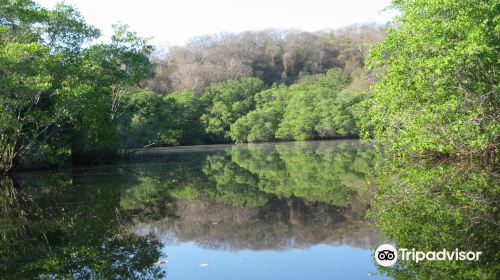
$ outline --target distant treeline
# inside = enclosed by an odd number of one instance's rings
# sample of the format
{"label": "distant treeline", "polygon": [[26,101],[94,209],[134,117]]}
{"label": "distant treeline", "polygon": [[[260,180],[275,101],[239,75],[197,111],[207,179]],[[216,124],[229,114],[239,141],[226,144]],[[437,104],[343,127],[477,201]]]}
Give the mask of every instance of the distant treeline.
{"label": "distant treeline", "polygon": [[169,93],[183,90],[187,88],[193,89],[197,94],[201,94],[204,88],[214,83],[236,80],[250,76],[260,78],[268,87],[274,83],[291,84],[304,75],[325,73],[330,68],[342,68],[346,73],[361,72],[364,65],[364,60],[368,53],[370,46],[378,43],[384,39],[386,31],[385,26],[373,25],[355,25],[333,31],[307,32],[292,30],[275,30],[253,31],[202,36],[191,39],[186,45],[170,47],[165,53],[158,52],[154,55],[155,71],[155,76],[149,83],[150,90],[160,93]]}

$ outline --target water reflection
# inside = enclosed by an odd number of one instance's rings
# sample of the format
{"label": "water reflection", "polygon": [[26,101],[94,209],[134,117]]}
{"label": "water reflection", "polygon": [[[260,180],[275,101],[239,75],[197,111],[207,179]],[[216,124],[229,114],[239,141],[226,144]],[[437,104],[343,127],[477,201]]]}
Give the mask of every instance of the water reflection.
{"label": "water reflection", "polygon": [[375,245],[378,241],[377,234],[369,228],[364,219],[364,212],[369,204],[369,196],[366,191],[367,185],[365,177],[370,170],[373,158],[373,152],[350,141],[340,145],[329,142],[316,142],[312,143],[243,145],[231,148],[222,153],[208,155],[202,166],[198,179],[193,176],[185,177],[184,181],[171,183],[169,193],[176,198],[171,207],[177,218],[169,218],[152,223],[135,225],[138,232],[152,232],[164,239],[182,241],[195,241],[206,248],[221,248],[233,250],[250,249],[254,250],[269,249],[281,250],[296,247],[304,247],[322,243],[347,244],[366,248]]}
{"label": "water reflection", "polygon": [[373,204],[371,214],[376,227],[380,229],[385,239],[393,241],[399,248],[414,248],[420,251],[440,251],[444,249],[452,252],[456,247],[461,251],[482,251],[480,261],[424,261],[419,263],[398,261],[395,267],[382,270],[396,279],[409,279],[413,278],[426,279],[496,279],[500,271],[500,240],[498,203],[500,191],[499,177],[494,166],[487,166],[471,163],[436,163],[389,161],[380,164],[377,170],[377,182],[379,186]]}
{"label": "water reflection", "polygon": [[[339,247],[346,255],[352,247],[365,248],[366,259],[358,262],[362,274],[373,268],[367,249],[378,244],[378,234],[365,223],[364,212],[369,208],[373,186],[366,183],[366,176],[372,172],[374,152],[355,141],[292,143],[187,148],[183,150],[161,149],[136,152],[128,161],[118,165],[80,169],[55,174],[41,173],[19,174],[12,180],[5,178],[1,183],[2,199],[0,217],[1,228],[0,275],[12,278],[45,278],[151,279],[167,277],[167,270],[152,263],[167,256],[161,246],[172,244],[196,244],[202,248],[229,251],[251,250],[255,251],[270,250],[284,251],[293,248],[306,248],[318,244],[344,244],[350,247]],[[315,274],[326,273],[329,266],[317,268]],[[303,277],[312,272],[305,269]]]}
{"label": "water reflection", "polygon": [[162,278],[165,274],[158,268],[150,265],[161,256],[161,243],[148,235],[141,236],[129,233],[121,227],[119,215],[115,210],[116,201],[111,189],[99,188],[97,192],[89,192],[73,191],[68,184],[71,180],[61,179],[52,189],[17,189],[9,178],[3,178],[1,182],[0,205],[0,275],[6,279],[50,279],[57,278],[80,279],[122,279],[145,278]]}
{"label": "water reflection", "polygon": [[175,202],[176,213],[180,218],[173,220],[166,220],[145,224],[139,224],[135,226],[135,232],[152,232],[164,240],[180,242],[194,241],[205,248],[216,249],[239,250],[247,249],[256,250],[281,250],[306,247],[316,244],[328,243],[343,244],[366,248],[376,244],[378,240],[377,234],[368,227],[364,220],[362,213],[358,214],[351,210],[341,210],[322,204],[307,205],[302,199],[295,199],[270,201],[263,206],[251,208],[247,207],[239,207],[203,200],[198,200],[193,202],[181,199]]}
{"label": "water reflection", "polygon": [[[159,279],[168,277],[184,279],[257,278],[280,278],[288,275],[305,279],[322,279],[332,274],[342,278],[364,278],[377,270],[370,252],[384,240],[394,242],[398,247],[415,248],[422,251],[449,249],[483,251],[479,262],[399,262],[392,268],[377,268],[388,277],[429,279],[453,277],[467,279],[494,279],[500,270],[498,215],[499,179],[495,168],[468,164],[405,162],[384,161],[372,150],[354,141],[291,143],[161,149],[138,151],[127,161],[117,165],[80,169],[57,173],[27,173],[0,179],[0,278],[10,279],[55,278],[84,279]],[[194,260],[211,257],[218,256],[219,266],[202,272]],[[165,266],[154,265],[155,261],[167,258],[173,262]],[[241,266],[240,259],[248,261],[246,266]]]}

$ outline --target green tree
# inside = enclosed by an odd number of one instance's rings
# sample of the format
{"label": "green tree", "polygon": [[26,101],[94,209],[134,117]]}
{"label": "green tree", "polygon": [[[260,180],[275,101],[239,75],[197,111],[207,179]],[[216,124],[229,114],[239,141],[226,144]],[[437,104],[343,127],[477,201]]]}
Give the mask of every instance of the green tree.
{"label": "green tree", "polygon": [[121,88],[128,86],[137,85],[151,74],[148,56],[152,49],[145,40],[128,31],[124,25],[116,25],[111,44],[96,44],[92,42],[99,37],[99,30],[87,25],[79,13],[70,6],[59,4],[52,10],[47,10],[28,0],[0,1],[0,170],[4,172],[12,169],[16,164],[41,162],[55,164],[70,158],[74,160],[87,160],[104,151],[115,151],[117,142],[114,115],[119,112]]}
{"label": "green tree", "polygon": [[290,86],[290,98],[287,102],[283,118],[275,135],[277,139],[296,140],[303,140],[354,135],[356,134],[354,127],[354,119],[347,110],[351,102],[346,103],[341,98],[341,91],[350,83],[350,78],[340,70],[330,70],[325,74],[304,77],[299,83]]}
{"label": "green tree", "polygon": [[175,127],[174,113],[176,113],[176,104],[166,102],[166,100],[156,93],[142,91],[138,92],[132,91],[129,94],[125,112],[120,116],[118,129],[120,138],[122,142],[122,147],[126,148],[135,147],[141,147],[157,145],[177,145],[182,132]]}
{"label": "green tree", "polygon": [[500,3],[496,0],[438,0],[416,1],[394,0],[390,6],[400,12],[389,28],[387,38],[370,52],[368,67],[381,67],[380,80],[373,88],[374,94],[367,103],[369,110],[364,121],[364,135],[368,138],[372,137],[385,148],[398,154],[441,155],[486,155],[490,152],[498,152],[499,134],[500,136],[498,86],[500,82],[498,57],[500,43],[499,22]]}
{"label": "green tree", "polygon": [[203,100],[208,100],[210,104],[205,114],[201,118],[204,125],[206,133],[210,134],[214,140],[221,141],[230,137],[229,133],[230,125],[239,118],[255,108],[254,95],[259,92],[265,89],[263,81],[257,78],[245,78],[240,81],[229,81],[219,85],[208,88],[202,97]]}
{"label": "green tree", "polygon": [[179,140],[181,144],[201,144],[209,141],[206,136],[202,122],[200,120],[201,116],[206,112],[207,105],[199,98],[195,96],[195,91],[188,89],[181,92],[175,92],[165,97],[165,102],[173,104],[169,106],[173,108],[171,114],[174,119],[174,128],[183,132]]}
{"label": "green tree", "polygon": [[261,92],[255,95],[256,109],[235,121],[231,126],[230,131],[230,136],[232,140],[238,143],[247,142],[252,142],[271,141],[275,139],[275,134],[282,119],[287,100],[289,97],[288,86],[280,85]]}

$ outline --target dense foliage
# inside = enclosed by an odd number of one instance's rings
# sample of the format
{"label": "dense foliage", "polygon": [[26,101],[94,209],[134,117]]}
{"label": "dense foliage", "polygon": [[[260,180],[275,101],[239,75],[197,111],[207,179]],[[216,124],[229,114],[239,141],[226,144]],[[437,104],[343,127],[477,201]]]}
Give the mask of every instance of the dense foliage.
{"label": "dense foliage", "polygon": [[[480,2],[447,0],[425,1],[392,1],[399,14],[389,27],[387,39],[369,52],[368,72],[362,71],[369,47],[383,39],[387,28],[374,26],[356,26],[331,32],[265,31],[197,37],[181,47],[172,47],[164,55],[154,54],[152,46],[122,25],[117,25],[109,43],[98,42],[100,31],[87,24],[73,7],[59,3],[53,10],[44,9],[30,0],[12,0],[0,2],[0,170],[4,172],[19,166],[57,166],[67,162],[84,163],[96,162],[116,154],[121,149],[167,145],[288,140],[326,139],[358,136],[361,125],[365,137],[374,139],[389,151],[398,154],[441,155],[491,155],[498,151],[499,133],[498,100],[498,2],[485,0]],[[372,92],[366,90],[374,81],[373,73],[381,75]]]}
{"label": "dense foliage", "polygon": [[254,98],[256,104],[255,109],[249,112],[235,121],[230,128],[230,137],[236,142],[252,142],[269,141],[275,139],[276,131],[283,118],[283,114],[287,105],[287,101],[290,95],[288,86],[282,85],[276,85],[271,88],[255,95]]}
{"label": "dense foliage", "polygon": [[121,25],[114,26],[115,32],[110,43],[92,43],[99,37],[100,31],[88,25],[74,8],[60,3],[52,10],[47,10],[28,0],[0,1],[0,171],[8,171],[21,162],[31,165],[48,164],[57,164],[66,159],[85,161],[117,148],[117,139],[114,117],[120,113],[120,98],[123,88],[137,85],[151,74],[148,56],[152,50],[151,46]]}
{"label": "dense foliage", "polygon": [[408,1],[394,0],[391,6],[400,12],[388,30],[387,38],[369,53],[369,63],[370,67],[382,67],[383,71],[379,81],[374,88],[373,98],[368,102],[369,112],[363,122],[367,137],[373,137],[386,148],[396,153],[407,153],[429,155],[486,155],[497,152],[500,132],[499,117],[500,100],[498,90],[500,79],[499,57],[500,49],[499,17],[500,3],[495,0],[464,1],[459,0]]}
{"label": "dense foliage", "polygon": [[[60,4],[50,11],[29,0],[1,1],[0,29],[0,170],[8,171],[17,166],[31,167],[60,165],[70,161],[78,163],[96,162],[114,154],[121,148],[184,144],[216,143],[232,141],[247,142],[281,139],[311,139],[355,135],[354,120],[349,110],[353,96],[343,97],[338,93],[346,86],[349,78],[336,71],[325,76],[307,77],[307,73],[321,73],[332,67],[343,67],[346,73],[353,73],[358,84],[366,83],[366,79],[360,71],[368,43],[378,41],[384,33],[383,28],[366,26],[349,28],[336,33],[278,32],[270,31],[242,33],[195,39],[185,46],[169,49],[169,71],[177,74],[167,77],[160,71],[161,63],[157,63],[155,81],[173,79],[183,73],[188,73],[176,87],[179,91],[163,96],[140,89],[153,72],[149,59],[153,48],[122,24],[114,26],[115,32],[110,43],[99,43],[100,30],[88,25],[73,7]],[[203,74],[190,73],[185,67],[204,67],[216,63],[218,72],[209,67],[200,73],[210,72],[218,77],[205,79]],[[290,87],[275,85],[268,89],[272,82],[289,84],[298,81],[299,85]],[[312,117],[307,115],[316,102],[321,105]],[[312,121],[319,123],[314,127],[307,127]],[[193,78],[199,85],[190,83]]]}
{"label": "dense foliage", "polygon": [[255,106],[254,95],[264,89],[264,84],[259,78],[245,78],[238,82],[231,80],[219,86],[211,87],[206,90],[203,96],[203,99],[208,100],[209,106],[206,113],[202,117],[201,119],[204,124],[206,132],[219,138],[227,137],[230,125],[240,117],[252,110]]}
{"label": "dense foliage", "polygon": [[[369,80],[361,71],[369,43],[379,42],[385,31],[380,27],[357,26],[334,32],[313,33],[289,31],[266,31],[195,38],[184,47],[172,47],[164,60],[154,56],[156,63],[156,77],[148,83],[156,92],[144,91],[145,82],[152,77],[153,69],[149,60],[154,49],[124,25],[114,25],[115,32],[110,43],[97,42],[101,32],[86,23],[77,10],[70,6],[59,4],[52,10],[46,9],[29,0],[1,1],[0,33],[0,171],[10,171],[16,166],[32,167],[61,165],[69,161],[77,163],[90,163],[114,156],[119,149],[165,145],[285,140],[303,140],[357,135],[353,105],[359,101],[359,88],[365,88]],[[157,83],[177,84],[165,91]],[[344,68],[321,75],[332,67]],[[353,77],[352,90],[345,91]],[[297,82],[293,86],[278,85]],[[157,92],[169,92],[163,97]]]}
{"label": "dense foliage", "polygon": [[235,122],[231,127],[230,135],[234,141],[239,142],[271,141],[276,139],[288,140],[329,139],[339,137],[356,136],[358,132],[356,124],[357,117],[356,112],[358,103],[364,98],[358,90],[346,88],[352,80],[340,70],[331,70],[324,74],[303,77],[297,84],[289,86],[276,86],[255,96],[257,108]]}

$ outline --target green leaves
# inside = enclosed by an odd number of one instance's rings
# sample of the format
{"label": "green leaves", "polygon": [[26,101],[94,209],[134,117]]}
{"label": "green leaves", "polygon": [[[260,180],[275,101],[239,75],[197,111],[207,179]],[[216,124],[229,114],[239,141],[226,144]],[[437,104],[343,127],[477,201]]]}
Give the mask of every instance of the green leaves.
{"label": "green leaves", "polygon": [[373,87],[374,93],[371,99],[364,104],[370,108],[367,115],[363,118],[365,137],[373,137],[392,152],[402,154],[474,154],[479,155],[489,150],[497,149],[499,132],[494,124],[498,124],[499,99],[493,96],[498,95],[499,72],[498,59],[498,43],[500,38],[492,22],[498,21],[497,16],[500,5],[497,1],[477,1],[436,0],[432,1],[394,1],[392,6],[401,12],[389,29],[387,39],[369,53],[368,68],[382,67],[379,82]]}
{"label": "green leaves", "polygon": [[83,44],[92,42],[92,41],[100,36],[100,32],[98,29],[87,24],[79,12],[73,7],[62,3],[58,3],[53,10],[41,10],[41,13],[46,17],[46,22],[43,22],[40,32],[43,32],[43,43],[49,46],[57,52],[79,52],[81,49]]}
{"label": "green leaves", "polygon": [[[28,0],[15,0],[0,2],[0,107],[4,110],[0,111],[0,171],[9,171],[20,161],[51,165],[59,156],[63,160],[69,153],[73,160],[90,152],[117,149],[116,131],[112,113],[119,111],[117,107],[120,103],[115,101],[115,89],[137,85],[150,76],[151,72],[148,56],[152,49],[145,39],[138,38],[135,33],[127,31],[125,25],[119,28],[111,44],[96,44],[92,42],[100,35],[99,31],[86,23],[77,10],[70,6],[59,4],[52,10],[45,9]],[[48,163],[39,161],[46,158]]]}
{"label": "green leaves", "polygon": [[231,126],[229,134],[232,140],[239,143],[246,142],[250,142],[271,141],[275,139],[275,133],[281,120],[287,100],[289,97],[288,87],[283,85],[281,86],[275,86],[269,89],[256,94],[254,98],[256,103],[256,108],[234,122]]}
{"label": "green leaves", "polygon": [[329,70],[325,75],[304,76],[300,82],[289,87],[283,86],[277,86],[256,95],[257,108],[235,122],[231,127],[230,137],[237,142],[247,142],[270,141],[277,139],[290,140],[303,140],[323,138],[330,138],[356,135],[355,119],[348,110],[359,101],[356,95],[348,91],[340,93],[352,80],[340,70]]}
{"label": "green leaves", "polygon": [[229,81],[218,86],[210,88],[205,94],[211,104],[208,108],[206,113],[201,117],[202,123],[204,124],[206,133],[211,134],[217,139],[222,140],[229,138],[229,129],[231,124],[255,108],[254,95],[265,89],[264,82],[257,78],[245,78],[240,81]]}

